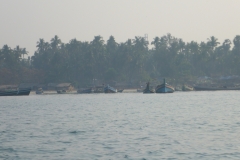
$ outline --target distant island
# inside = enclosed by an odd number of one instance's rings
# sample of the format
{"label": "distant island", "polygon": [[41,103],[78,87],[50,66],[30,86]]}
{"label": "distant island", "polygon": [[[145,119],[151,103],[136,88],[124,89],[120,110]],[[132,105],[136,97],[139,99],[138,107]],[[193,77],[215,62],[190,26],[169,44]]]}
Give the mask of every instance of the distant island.
{"label": "distant island", "polygon": [[[48,43],[43,39],[39,39],[36,44],[37,49],[32,57],[28,56],[27,50],[18,46],[12,49],[8,45],[4,45],[0,51],[0,85],[27,83],[65,83],[67,82],[79,87],[89,86],[98,83],[109,83],[113,82],[133,84],[139,84],[149,81],[161,80],[163,78],[168,78],[168,81],[173,84],[193,83],[200,77],[215,77],[240,76],[240,35],[236,35],[233,40],[227,39],[220,43],[216,37],[212,36],[206,39],[206,42],[197,43],[196,41],[186,42],[169,34],[160,37],[156,37],[150,41],[143,37],[136,36],[134,39],[129,39],[124,42],[116,42],[114,36],[110,36],[106,43],[101,36],[95,36],[93,40],[89,42],[78,41],[77,39],[70,40],[69,43],[62,43],[59,37],[56,35]],[[152,45],[151,49],[148,45]]]}

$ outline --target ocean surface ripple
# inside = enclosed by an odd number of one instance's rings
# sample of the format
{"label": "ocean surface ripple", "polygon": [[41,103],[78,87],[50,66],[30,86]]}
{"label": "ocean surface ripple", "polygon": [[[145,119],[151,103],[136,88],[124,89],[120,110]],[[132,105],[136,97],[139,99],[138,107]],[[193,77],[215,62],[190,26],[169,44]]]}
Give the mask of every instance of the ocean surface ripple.
{"label": "ocean surface ripple", "polygon": [[45,159],[52,160],[74,160],[78,159],[83,160],[113,160],[118,159],[125,160],[150,160],[205,159],[209,160],[214,159],[240,159],[240,91],[224,91],[206,92],[176,92],[172,94],[153,94],[131,93],[104,94],[34,95],[18,97],[0,97],[0,159],[39,160]]}

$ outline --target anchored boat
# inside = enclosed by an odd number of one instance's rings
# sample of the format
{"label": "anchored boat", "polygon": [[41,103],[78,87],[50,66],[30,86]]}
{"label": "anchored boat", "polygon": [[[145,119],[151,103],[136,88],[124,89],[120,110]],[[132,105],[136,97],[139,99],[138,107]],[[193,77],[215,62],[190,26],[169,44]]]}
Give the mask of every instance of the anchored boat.
{"label": "anchored boat", "polygon": [[84,89],[79,89],[78,88],[77,93],[81,94],[88,93],[93,93],[94,92],[93,88],[86,88]]}
{"label": "anchored boat", "polygon": [[173,89],[175,88],[165,82],[165,78],[164,80],[164,83],[160,85],[159,85],[155,88],[155,92],[158,93],[172,93],[176,90]]}
{"label": "anchored boat", "polygon": [[31,88],[25,88],[19,89],[19,88],[15,90],[6,90],[0,91],[0,96],[24,96],[25,95],[26,96],[30,94]]}
{"label": "anchored boat", "polygon": [[94,93],[104,93],[104,85],[100,85],[102,86],[95,86],[94,89]]}
{"label": "anchored boat", "polygon": [[182,91],[193,91],[195,89],[192,87],[184,84],[182,87]]}
{"label": "anchored boat", "polygon": [[105,87],[104,88],[104,93],[117,93],[117,89],[114,88],[108,85]]}
{"label": "anchored boat", "polygon": [[43,89],[41,88],[39,88],[36,90],[36,94],[43,94]]}
{"label": "anchored boat", "polygon": [[150,88],[149,84],[151,83],[147,82],[147,86],[146,87],[143,91],[143,93],[154,93],[154,91],[150,89]]}
{"label": "anchored boat", "polygon": [[57,90],[57,93],[60,94],[66,94],[68,92],[65,90]]}
{"label": "anchored boat", "polygon": [[119,89],[116,91],[122,93],[124,89]]}

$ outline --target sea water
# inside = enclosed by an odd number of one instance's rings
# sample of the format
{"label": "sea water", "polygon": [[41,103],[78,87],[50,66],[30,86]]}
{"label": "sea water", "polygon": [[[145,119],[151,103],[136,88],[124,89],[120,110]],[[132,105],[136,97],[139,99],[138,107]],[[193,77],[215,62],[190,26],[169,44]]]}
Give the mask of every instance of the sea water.
{"label": "sea water", "polygon": [[131,93],[101,94],[70,94],[38,95],[32,94],[28,96],[0,97],[0,159],[13,160],[30,160],[34,159],[39,160],[109,160],[124,159],[128,160],[191,159],[227,159],[240,159],[240,91],[200,91],[198,92],[177,92],[170,94],[153,94]]}

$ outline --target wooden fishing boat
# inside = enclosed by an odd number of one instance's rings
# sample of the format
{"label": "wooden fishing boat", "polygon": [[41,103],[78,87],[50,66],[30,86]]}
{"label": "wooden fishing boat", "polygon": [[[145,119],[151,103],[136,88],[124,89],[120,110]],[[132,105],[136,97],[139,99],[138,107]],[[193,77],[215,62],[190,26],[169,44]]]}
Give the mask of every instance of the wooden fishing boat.
{"label": "wooden fishing boat", "polygon": [[150,88],[149,84],[151,83],[147,82],[147,86],[146,87],[143,91],[143,93],[154,93],[154,90],[150,89]]}
{"label": "wooden fishing boat", "polygon": [[4,90],[0,91],[0,96],[24,96],[25,95],[26,96],[30,94],[31,90],[31,88],[25,88],[19,89],[19,88],[15,90]]}
{"label": "wooden fishing boat", "polygon": [[117,89],[114,88],[108,85],[105,87],[104,88],[104,93],[117,93]]}
{"label": "wooden fishing boat", "polygon": [[94,93],[104,93],[104,85],[100,85],[102,86],[95,86],[93,90],[94,90]]}
{"label": "wooden fishing boat", "polygon": [[83,89],[79,89],[78,88],[77,93],[81,94],[85,94],[84,93],[86,94],[89,93],[93,93],[94,92],[93,88],[87,88]]}
{"label": "wooden fishing boat", "polygon": [[43,94],[43,89],[41,88],[39,88],[36,90],[36,94]]}
{"label": "wooden fishing boat", "polygon": [[182,91],[193,91],[195,89],[192,87],[187,85],[183,85],[182,87]]}
{"label": "wooden fishing boat", "polygon": [[119,89],[116,91],[122,93],[124,89]]}
{"label": "wooden fishing boat", "polygon": [[57,90],[57,93],[60,94],[66,94],[68,92],[65,90]]}
{"label": "wooden fishing boat", "polygon": [[176,90],[173,89],[175,88],[165,82],[165,78],[164,80],[164,83],[160,85],[159,85],[155,88],[155,92],[158,93],[172,93]]}

